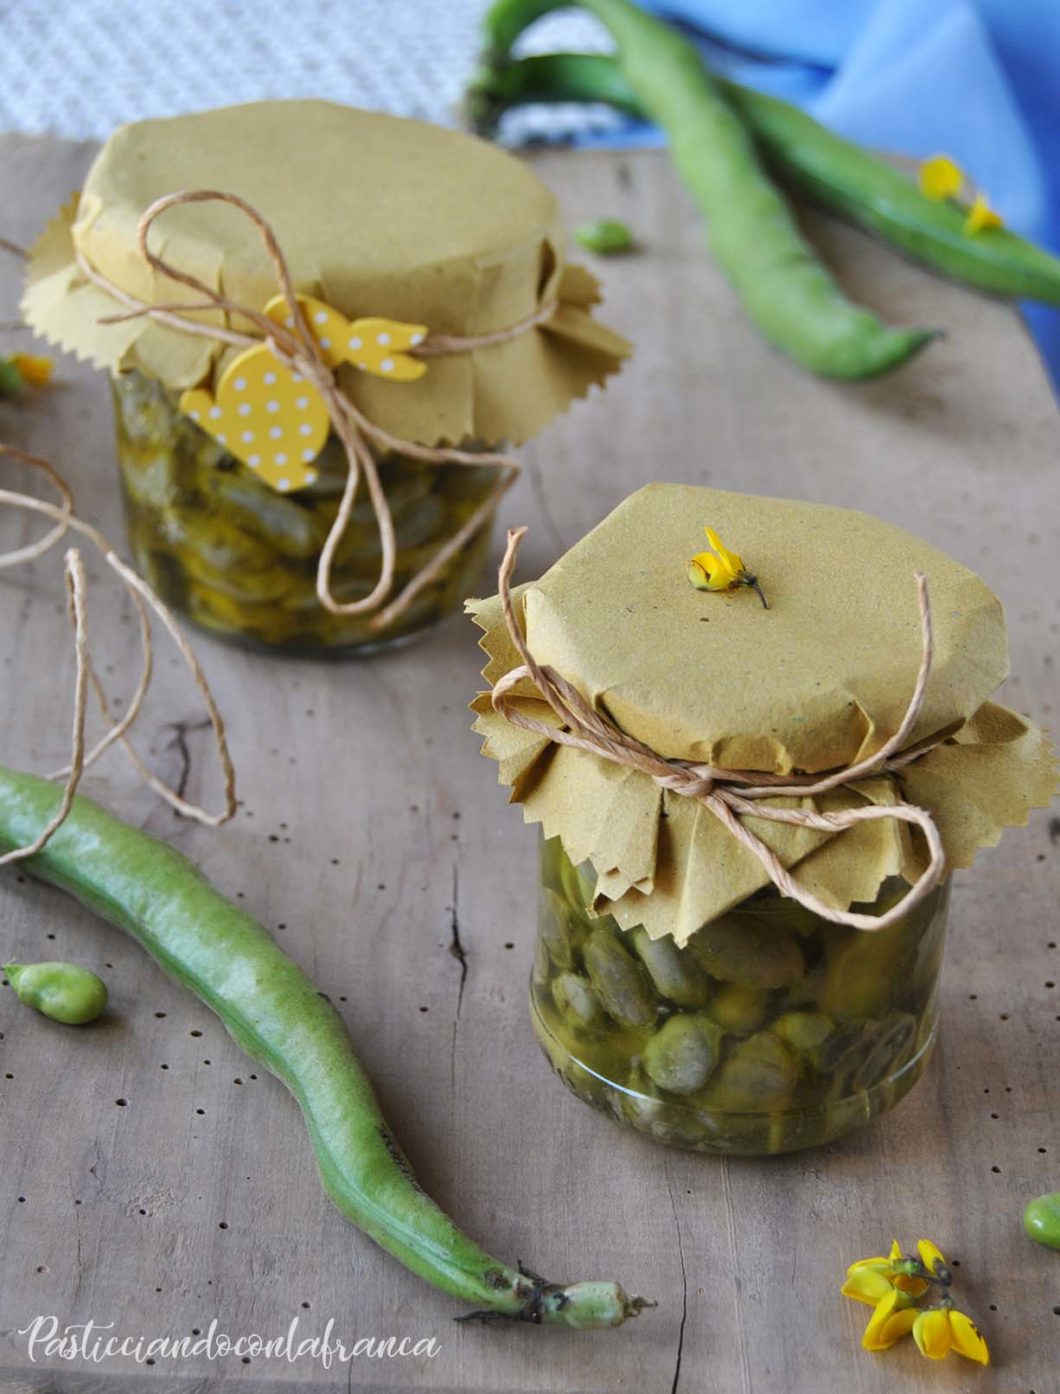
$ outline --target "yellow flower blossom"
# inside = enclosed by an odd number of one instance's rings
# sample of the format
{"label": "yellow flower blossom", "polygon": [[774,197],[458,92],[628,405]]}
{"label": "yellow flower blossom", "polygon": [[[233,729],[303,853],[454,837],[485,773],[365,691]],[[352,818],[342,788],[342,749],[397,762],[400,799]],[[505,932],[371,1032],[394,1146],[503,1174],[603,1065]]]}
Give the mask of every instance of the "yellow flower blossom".
{"label": "yellow flower blossom", "polygon": [[1000,215],[990,206],[984,194],[976,192],[972,203],[969,207],[963,230],[968,236],[973,236],[985,229],[995,229],[1003,226],[1003,221]]}
{"label": "yellow flower blossom", "polygon": [[705,531],[711,550],[697,553],[688,564],[688,580],[698,589],[718,592],[741,587],[749,587],[756,591],[764,607],[768,606],[756,576],[749,572],[740,556],[726,548],[715,531],[707,526]]}
{"label": "yellow flower blossom", "polygon": [[[914,1297],[920,1297],[927,1289],[929,1285],[924,1279],[896,1269],[896,1265],[904,1259],[898,1240],[893,1240],[889,1255],[885,1257],[879,1256],[857,1261],[848,1268],[846,1281],[841,1289],[842,1295],[873,1305],[877,1304],[893,1287]],[[941,1254],[934,1250],[941,1261]],[[931,1241],[921,1241],[923,1245]]]}
{"label": "yellow flower blossom", "polygon": [[[841,1294],[874,1307],[862,1338],[862,1347],[873,1352],[887,1349],[911,1332],[921,1353],[931,1359],[942,1360],[951,1349],[980,1364],[989,1364],[989,1353],[985,1339],[968,1316],[954,1308],[949,1292],[954,1277],[937,1245],[925,1238],[917,1242],[917,1257],[904,1255],[897,1241],[893,1241],[889,1254],[860,1260],[849,1266]],[[933,1290],[935,1305],[923,1306],[919,1300]]]}
{"label": "yellow flower blossom", "polygon": [[948,1266],[940,1250],[932,1241],[925,1239],[919,1239],[917,1243],[918,1254],[921,1262],[929,1273],[934,1274],[941,1269],[945,1270]]}
{"label": "yellow flower blossom", "polygon": [[[964,171],[950,156],[938,155],[925,160],[920,165],[918,175],[919,190],[925,197],[935,201],[956,201],[969,184]],[[966,217],[963,228],[966,235],[973,236],[986,229],[1003,227],[1003,219],[990,205],[982,191],[974,190],[971,204],[966,206]]]}
{"label": "yellow flower blossom", "polygon": [[11,360],[21,376],[24,382],[37,386],[44,386],[50,381],[54,366],[52,360],[48,357],[23,353],[17,353],[11,356]]}
{"label": "yellow flower blossom", "polygon": [[919,1350],[929,1359],[938,1360],[944,1359],[951,1349],[976,1362],[986,1366],[989,1362],[989,1353],[986,1341],[976,1326],[964,1313],[952,1308],[938,1307],[918,1312],[912,1324],[912,1333]]}
{"label": "yellow flower blossom", "polygon": [[921,162],[918,173],[918,182],[920,191],[925,197],[935,201],[957,198],[964,187],[965,177],[961,167],[948,155],[936,155]]}
{"label": "yellow flower blossom", "polygon": [[918,1313],[911,1298],[892,1287],[876,1306],[862,1337],[863,1349],[876,1352],[888,1349],[909,1332],[923,1313]]}

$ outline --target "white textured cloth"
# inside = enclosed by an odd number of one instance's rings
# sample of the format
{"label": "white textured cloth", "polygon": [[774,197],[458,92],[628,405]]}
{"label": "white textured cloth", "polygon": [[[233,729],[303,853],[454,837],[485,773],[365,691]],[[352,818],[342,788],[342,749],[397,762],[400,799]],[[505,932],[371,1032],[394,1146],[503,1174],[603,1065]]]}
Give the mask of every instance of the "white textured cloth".
{"label": "white textured cloth", "polygon": [[[475,63],[483,0],[209,0],[0,0],[0,125],[2,129],[77,138],[104,138],[117,124],[264,98],[318,97],[446,124],[457,124],[457,103]],[[615,119],[600,109],[532,109],[508,117],[504,133],[506,141],[546,140],[590,130],[606,131]],[[602,48],[602,31],[586,16],[558,15],[542,21],[527,48]]]}

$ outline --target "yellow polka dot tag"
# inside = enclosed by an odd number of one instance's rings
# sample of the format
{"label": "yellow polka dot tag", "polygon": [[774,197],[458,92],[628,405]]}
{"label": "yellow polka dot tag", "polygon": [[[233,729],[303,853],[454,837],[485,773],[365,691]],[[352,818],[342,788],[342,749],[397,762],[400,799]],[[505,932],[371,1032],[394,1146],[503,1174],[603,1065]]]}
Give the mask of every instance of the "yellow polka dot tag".
{"label": "yellow polka dot tag", "polygon": [[181,410],[274,489],[285,493],[313,484],[319,472],[312,466],[330,433],[330,420],[325,402],[318,390],[278,360],[266,344],[246,348],[223,370],[215,395],[202,388],[184,392],[180,400]]}
{"label": "yellow polka dot tag", "polygon": [[[331,430],[326,404],[318,390],[276,359],[266,344],[247,348],[225,368],[214,394],[202,388],[185,391],[180,400],[181,410],[273,488],[284,493],[311,485],[318,475],[313,465]],[[380,318],[363,318],[352,321],[317,298],[298,296],[309,327],[330,368],[348,362],[370,373],[399,382],[413,382],[425,373],[428,365],[406,353],[425,339],[427,327]],[[277,295],[265,306],[265,313],[277,322],[293,328],[285,299]]]}
{"label": "yellow polka dot tag", "polygon": [[[427,327],[376,317],[360,318],[350,321],[325,303],[312,297],[298,296],[299,301],[310,329],[331,367],[346,362],[374,375],[402,382],[415,381],[426,372],[428,364],[409,355],[406,351],[419,345],[427,335]],[[284,297],[276,296],[265,306],[265,313],[278,322],[293,328]]]}

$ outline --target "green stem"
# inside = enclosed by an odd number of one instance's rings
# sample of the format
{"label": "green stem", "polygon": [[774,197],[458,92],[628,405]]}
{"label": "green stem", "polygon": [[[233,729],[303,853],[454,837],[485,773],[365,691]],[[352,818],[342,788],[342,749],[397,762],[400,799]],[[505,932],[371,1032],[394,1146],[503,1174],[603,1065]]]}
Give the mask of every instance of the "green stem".
{"label": "green stem", "polygon": [[[22,863],[35,875],[66,890],[140,943],[168,974],[214,1010],[241,1049],[287,1084],[302,1109],[324,1186],[340,1211],[409,1269],[446,1293],[497,1316],[583,1328],[617,1325],[647,1304],[612,1283],[550,1284],[496,1261],[466,1236],[422,1190],[380,1112],[374,1093],[339,1015],[256,921],[218,893],[179,852],[122,822],[87,799],[78,797],[69,816],[38,854]],[[28,846],[53,815],[62,792],[47,781],[0,767],[0,848]]]}

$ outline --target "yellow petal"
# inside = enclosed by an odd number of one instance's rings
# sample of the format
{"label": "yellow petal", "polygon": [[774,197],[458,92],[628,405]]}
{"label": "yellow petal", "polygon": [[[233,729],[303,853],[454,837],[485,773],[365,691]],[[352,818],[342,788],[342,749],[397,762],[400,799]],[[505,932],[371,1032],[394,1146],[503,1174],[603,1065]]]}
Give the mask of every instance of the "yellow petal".
{"label": "yellow petal", "polygon": [[716,591],[728,589],[730,581],[727,573],[713,554],[708,552],[702,552],[691,559],[688,566],[688,578],[695,588]]}
{"label": "yellow petal", "polygon": [[917,1242],[917,1249],[921,1262],[929,1273],[934,1274],[938,1266],[947,1267],[946,1262],[940,1250],[932,1241],[920,1238]]}
{"label": "yellow petal", "polygon": [[983,1365],[989,1364],[989,1353],[987,1344],[981,1333],[968,1316],[958,1310],[951,1310],[949,1314],[950,1318],[950,1332],[952,1347],[962,1355]]}
{"label": "yellow petal", "polygon": [[889,1258],[892,1263],[901,1259],[903,1255],[900,1244],[897,1239],[893,1239],[889,1255]]}
{"label": "yellow petal", "polygon": [[54,366],[51,359],[43,356],[20,353],[15,353],[11,359],[26,383],[40,386],[45,385],[50,381]]}
{"label": "yellow petal", "polygon": [[938,201],[956,197],[961,191],[965,181],[963,172],[959,166],[950,156],[939,155],[924,160],[919,167],[918,182],[921,193],[927,198]]}
{"label": "yellow petal", "polygon": [[861,1343],[864,1349],[872,1351],[882,1351],[893,1345],[912,1328],[917,1314],[896,1290],[892,1290],[879,1302],[865,1329]]}
{"label": "yellow petal", "polygon": [[975,235],[985,229],[999,228],[1003,226],[1003,220],[997,212],[991,208],[985,196],[977,192],[970,207],[962,230],[968,235]]}
{"label": "yellow petal", "polygon": [[841,1289],[842,1295],[875,1307],[879,1303],[892,1291],[892,1283],[884,1272],[872,1266],[854,1267],[849,1273]]}
{"label": "yellow petal", "polygon": [[929,1289],[929,1283],[922,1278],[903,1274],[894,1276],[892,1281],[896,1288],[914,1298],[919,1297]]}
{"label": "yellow petal", "polygon": [[881,1271],[888,1271],[892,1268],[893,1259],[880,1256],[876,1256],[859,1260],[849,1266],[847,1272],[848,1276],[857,1270],[863,1268],[872,1268]]}
{"label": "yellow petal", "polygon": [[936,1308],[918,1313],[912,1327],[913,1336],[921,1353],[929,1359],[938,1360],[944,1359],[950,1348],[951,1342],[950,1313],[942,1309]]}
{"label": "yellow petal", "polygon": [[715,531],[708,526],[705,530],[708,541],[724,567],[729,571],[734,579],[744,570],[744,563],[740,557],[726,548]]}

